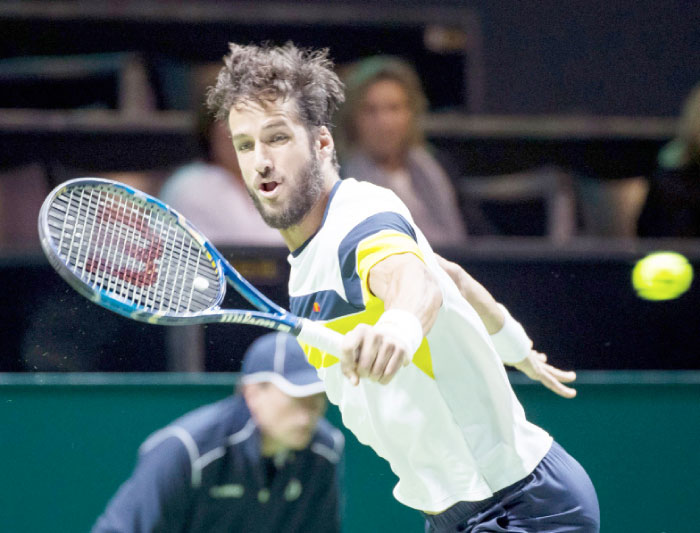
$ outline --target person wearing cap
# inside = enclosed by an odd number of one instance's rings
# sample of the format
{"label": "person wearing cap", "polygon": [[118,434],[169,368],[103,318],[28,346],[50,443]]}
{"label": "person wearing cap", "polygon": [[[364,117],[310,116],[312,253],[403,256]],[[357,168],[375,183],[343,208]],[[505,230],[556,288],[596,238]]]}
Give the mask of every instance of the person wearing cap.
{"label": "person wearing cap", "polygon": [[339,491],[339,466],[344,444],[343,435],[323,418],[326,406],[324,387],[294,337],[284,333],[269,333],[254,341],[245,354],[237,393],[223,400],[194,410],[152,434],[139,448],[139,460],[132,475],[119,489],[93,527],[93,532],[137,532],[146,531],[193,532],[336,532],[340,532]]}

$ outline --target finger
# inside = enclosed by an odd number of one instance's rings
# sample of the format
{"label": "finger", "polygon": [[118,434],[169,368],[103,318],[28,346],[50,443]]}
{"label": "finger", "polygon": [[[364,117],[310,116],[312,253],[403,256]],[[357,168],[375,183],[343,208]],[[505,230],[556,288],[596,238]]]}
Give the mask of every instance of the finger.
{"label": "finger", "polygon": [[533,351],[538,359],[543,363],[547,361],[547,355],[543,353],[539,352],[533,350]]}
{"label": "finger", "polygon": [[341,371],[354,387],[359,384],[359,375],[355,369],[354,364],[341,363]]}
{"label": "finger", "polygon": [[561,383],[551,375],[548,373],[544,373],[541,377],[541,381],[543,385],[558,395],[567,398],[574,398],[578,392],[574,389],[566,386]]}
{"label": "finger", "polygon": [[340,359],[341,367],[341,371],[349,380],[353,386],[359,385],[359,375],[357,374],[356,367],[357,355],[361,338],[354,330],[345,335],[341,349]]}
{"label": "finger", "polygon": [[391,343],[384,343],[379,350],[378,354],[371,369],[370,378],[375,381],[379,381],[383,377],[386,367],[392,356],[395,350],[395,346]]}
{"label": "finger", "polygon": [[548,372],[559,381],[567,383],[572,382],[576,380],[576,373],[573,371],[564,371],[550,365],[546,363],[545,367]]}
{"label": "finger", "polygon": [[359,355],[357,359],[356,369],[357,373],[360,377],[369,377],[373,366],[376,360],[381,343],[381,338],[373,329],[369,329],[364,332],[359,349]]}
{"label": "finger", "polygon": [[394,376],[407,358],[405,348],[397,347],[394,351],[384,371],[384,373],[380,380],[380,384],[388,384],[392,380]]}

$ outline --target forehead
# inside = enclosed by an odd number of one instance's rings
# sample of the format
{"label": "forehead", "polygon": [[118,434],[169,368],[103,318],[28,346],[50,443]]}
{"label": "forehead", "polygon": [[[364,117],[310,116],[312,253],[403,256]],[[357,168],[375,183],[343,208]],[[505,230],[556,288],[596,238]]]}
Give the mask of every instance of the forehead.
{"label": "forehead", "polygon": [[271,124],[278,124],[282,123],[290,127],[302,126],[295,101],[291,99],[280,99],[274,100],[244,100],[236,103],[229,109],[228,122],[232,136],[243,134],[250,134],[259,129]]}
{"label": "forehead", "polygon": [[364,101],[404,100],[408,100],[408,94],[402,83],[397,80],[390,78],[381,78],[368,85],[364,93]]}

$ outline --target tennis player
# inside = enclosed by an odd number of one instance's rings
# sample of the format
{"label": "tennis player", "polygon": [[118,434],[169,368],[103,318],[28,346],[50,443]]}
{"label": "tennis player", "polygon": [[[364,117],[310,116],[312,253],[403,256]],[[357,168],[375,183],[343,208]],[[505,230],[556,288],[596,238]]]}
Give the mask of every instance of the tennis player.
{"label": "tennis player", "polygon": [[513,365],[567,398],[576,392],[563,384],[576,378],[547,364],[544,356],[535,351],[522,326],[461,268],[436,256],[405,206],[391,191],[360,180],[339,178],[330,126],[332,113],[343,99],[343,90],[325,51],[300,50],[290,43],[282,47],[231,45],[214,88],[209,91],[208,104],[228,124],[246,186],[265,222],[278,230],[291,251],[289,291],[292,311],[345,334],[343,351],[339,358],[305,345],[306,356],[323,379],[329,399],[340,407],[345,425],[362,441],[388,461],[399,479],[393,494],[402,503],[423,512],[429,531],[499,531],[598,532],[599,510],[595,489],[583,468],[542,429],[528,422],[508,380],[503,364]]}
{"label": "tennis player", "polygon": [[307,361],[295,338],[285,333],[271,333],[256,339],[244,356],[239,394],[191,412],[150,436],[140,447],[138,463],[132,475],[119,489],[93,528],[94,533],[178,532],[267,533],[274,531],[340,533],[338,466],[344,444],[343,435],[322,418],[326,405],[322,382]]}

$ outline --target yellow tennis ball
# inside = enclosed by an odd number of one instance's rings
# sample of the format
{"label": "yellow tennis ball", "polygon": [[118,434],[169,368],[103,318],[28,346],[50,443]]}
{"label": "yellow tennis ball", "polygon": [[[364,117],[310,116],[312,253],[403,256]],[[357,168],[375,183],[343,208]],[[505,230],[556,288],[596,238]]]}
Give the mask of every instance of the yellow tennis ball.
{"label": "yellow tennis ball", "polygon": [[693,277],[693,267],[684,256],[675,252],[654,252],[639,260],[635,265],[632,272],[632,284],[640,298],[656,301],[678,298],[690,288]]}

